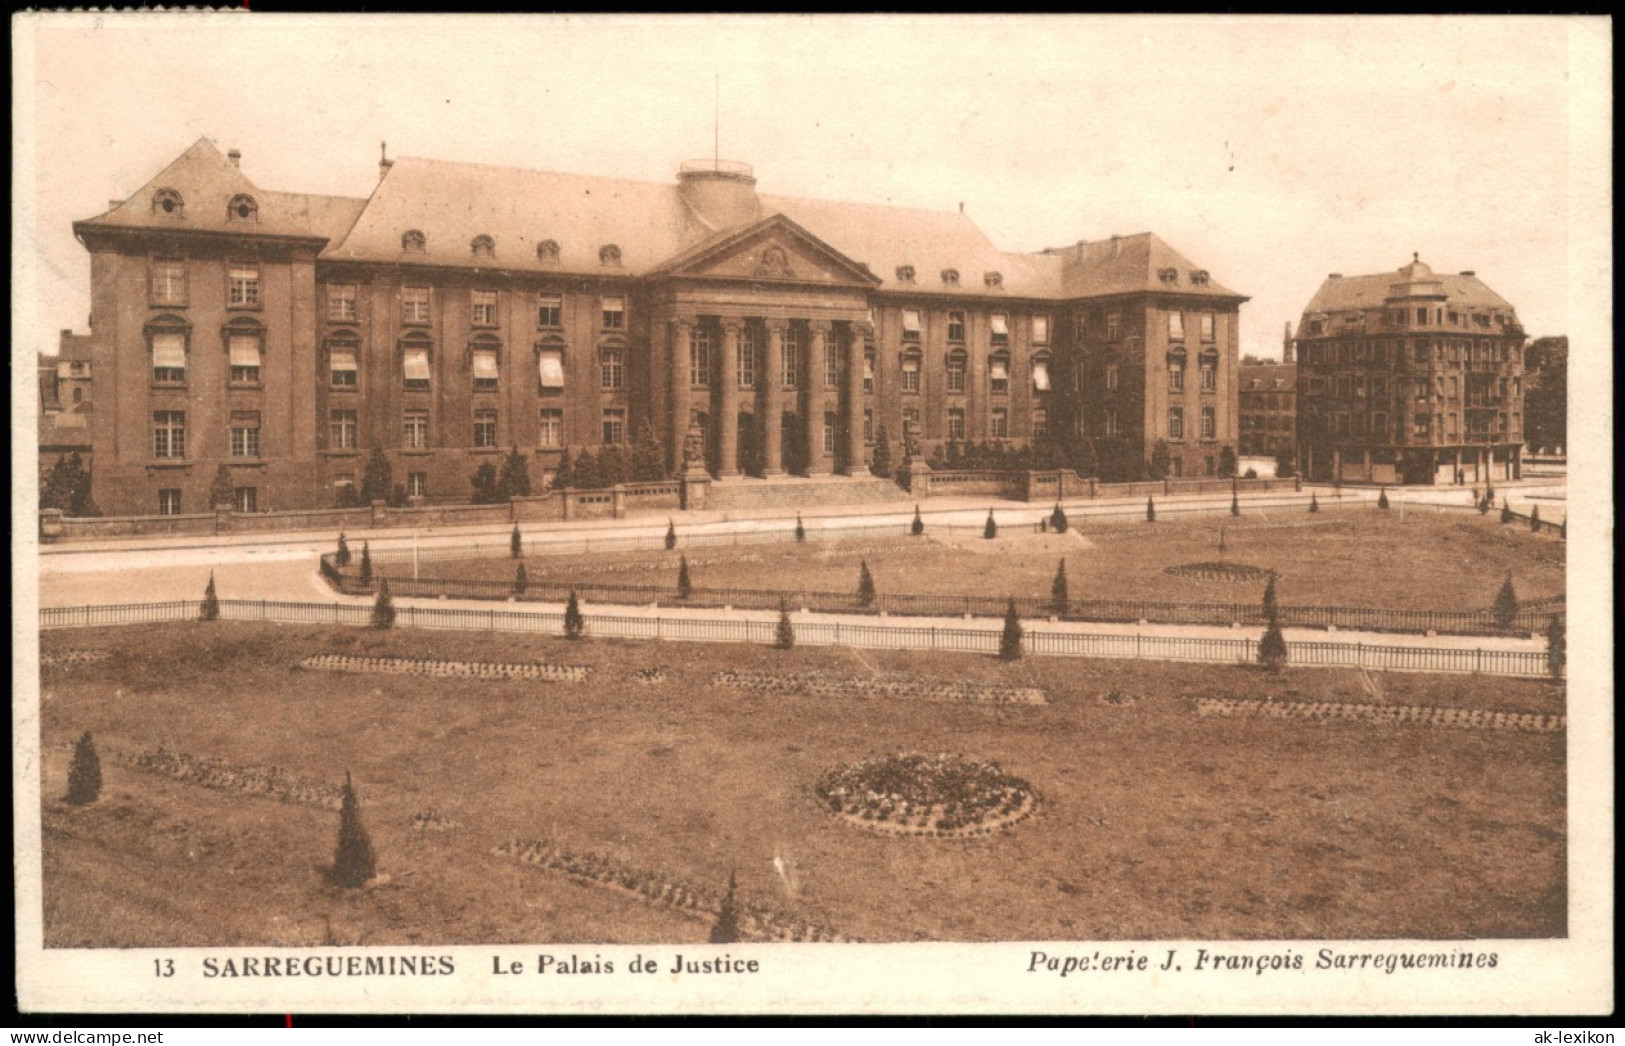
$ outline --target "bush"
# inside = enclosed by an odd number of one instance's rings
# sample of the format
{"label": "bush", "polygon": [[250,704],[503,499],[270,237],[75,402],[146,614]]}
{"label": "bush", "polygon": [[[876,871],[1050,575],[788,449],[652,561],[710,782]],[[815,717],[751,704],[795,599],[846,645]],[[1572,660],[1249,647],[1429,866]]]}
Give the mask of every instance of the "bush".
{"label": "bush", "polygon": [[504,460],[497,485],[497,491],[500,500],[510,500],[516,497],[528,497],[531,493],[531,486],[528,468],[528,460],[514,445]]}
{"label": "bush", "polygon": [[569,450],[567,446],[561,453],[559,463],[554,472],[550,482],[550,489],[562,491],[572,488],[575,482],[575,472]]}
{"label": "bush", "polygon": [[917,504],[914,517],[910,527],[910,531],[911,535],[916,536],[922,535],[925,529],[919,506]]}
{"label": "bush", "polygon": [[211,571],[200,611],[200,620],[206,622],[218,620],[220,615],[220,606],[217,594],[214,575]]}
{"label": "bush", "polygon": [[1500,521],[1503,525],[1511,523],[1514,517],[1508,500],[1503,498]]}
{"label": "bush", "polygon": [[1276,575],[1272,572],[1269,577],[1263,597],[1262,604],[1264,614],[1267,619],[1275,619],[1278,613],[1278,609],[1276,589]]}
{"label": "bush", "polygon": [[1250,479],[1258,479],[1258,474],[1256,468],[1250,467],[1243,473],[1243,478]]}
{"label": "bush", "polygon": [[876,587],[869,569],[865,560],[860,559],[860,572],[857,596],[860,607],[869,608],[874,605],[876,598]]}
{"label": "bush", "polygon": [[672,550],[676,548],[677,542],[677,535],[675,529],[674,522],[668,520],[668,529],[665,536],[664,543],[666,550]]}
{"label": "bush", "polygon": [[987,520],[984,527],[983,539],[995,539],[997,536],[997,525],[994,517],[993,510],[990,509]]}
{"label": "bush", "polygon": [[583,637],[585,629],[585,619],[579,607],[577,592],[572,588],[569,594],[567,605],[564,614],[564,637],[571,640],[578,640]]}
{"label": "bush", "polygon": [[1064,533],[1068,530],[1069,522],[1067,516],[1059,502],[1057,502],[1053,511],[1049,519],[1049,524],[1052,529],[1059,533]]}
{"label": "bush", "polygon": [[373,570],[370,555],[370,550],[368,542],[364,540],[362,553],[359,568],[359,580],[365,586],[369,586],[373,579]]}
{"label": "bush", "polygon": [[1316,494],[1312,492],[1308,510],[1311,513],[1318,513],[1319,509],[1318,502],[1318,498]]}
{"label": "bush", "polygon": [[1022,655],[1022,643],[1023,631],[1013,598],[1009,598],[998,653],[1000,660],[1011,661],[1020,659]]}
{"label": "bush", "polygon": [[1492,608],[1492,612],[1497,628],[1510,629],[1515,624],[1519,606],[1516,592],[1512,579],[1509,573],[1498,593]]}
{"label": "bush", "polygon": [[1555,681],[1562,680],[1566,663],[1566,626],[1564,616],[1558,615],[1551,618],[1547,633],[1548,645],[1548,670],[1551,678]]}
{"label": "bush", "polygon": [[1377,507],[1382,510],[1386,510],[1390,508],[1390,503],[1386,493],[1386,487],[1380,488],[1379,497],[1377,503]]}
{"label": "bush", "polygon": [[1270,613],[1265,632],[1260,641],[1258,649],[1258,662],[1270,671],[1279,671],[1288,661],[1288,649],[1276,613]]}
{"label": "bush", "polygon": [[1288,451],[1283,451],[1277,454],[1275,474],[1277,478],[1294,478],[1296,474],[1294,455]]}
{"label": "bush", "polygon": [[44,509],[59,509],[67,516],[75,518],[95,517],[101,515],[91,496],[91,473],[85,469],[81,455],[76,451],[70,455],[60,456],[55,464],[42,477],[39,508]]}
{"label": "bush", "polygon": [[736,874],[731,870],[727,888],[720,905],[717,918],[710,932],[709,944],[726,944],[740,942],[739,933],[737,903],[735,898],[736,888]]}
{"label": "bush", "polygon": [[1235,450],[1231,445],[1226,445],[1221,450],[1218,462],[1218,475],[1223,478],[1231,478],[1235,476],[1237,471],[1237,455]]}
{"label": "bush", "polygon": [[375,444],[372,450],[364,470],[361,496],[364,503],[369,505],[375,501],[386,501],[393,486],[391,465],[381,446]]}
{"label": "bush", "polygon": [[795,642],[795,634],[785,598],[781,597],[778,622],[776,629],[774,646],[778,649],[785,650],[793,649]]}
{"label": "bush", "polygon": [[517,565],[514,586],[515,594],[521,596],[525,594],[528,588],[528,574],[525,563],[522,561]]}
{"label": "bush", "polygon": [[102,780],[99,757],[90,732],[86,730],[77,742],[68,775],[68,788],[65,800],[72,805],[82,806],[95,802],[99,797],[102,786]]}
{"label": "bush", "polygon": [[348,546],[345,534],[342,531],[338,538],[337,547],[334,563],[341,568],[346,566],[350,563],[352,558],[350,550]]}
{"label": "bush", "polygon": [[1062,559],[1052,583],[1051,598],[1051,606],[1056,615],[1066,615],[1070,609],[1070,603],[1065,559]]}
{"label": "bush", "polygon": [[804,542],[806,538],[806,531],[800,514],[798,513],[796,519],[796,524],[794,534],[796,542]]}
{"label": "bush", "polygon": [[686,599],[690,597],[692,590],[692,586],[689,568],[685,555],[681,554],[677,581],[678,599]]}
{"label": "bush", "polygon": [[1156,522],[1156,513],[1154,503],[1154,498],[1148,496],[1146,511],[1146,521],[1151,522]]}
{"label": "bush", "polygon": [[1530,522],[1530,528],[1532,532],[1538,533],[1540,528],[1540,518],[1538,505],[1531,507]]}
{"label": "bush", "polygon": [[360,819],[359,806],[348,770],[342,796],[338,837],[332,871],[332,882],[346,888],[361,887],[376,875],[375,860],[369,837]]}
{"label": "bush", "polygon": [[482,462],[470,479],[473,491],[471,500],[473,504],[494,504],[502,501],[498,488],[498,474],[495,466],[488,462]]}
{"label": "bush", "polygon": [[382,578],[380,582],[372,617],[372,627],[379,629],[390,629],[394,625],[396,614],[389,588],[387,578]]}
{"label": "bush", "polygon": [[511,530],[509,549],[511,558],[521,558],[523,549],[521,532],[516,522]]}
{"label": "bush", "polygon": [[881,423],[876,433],[876,440],[873,458],[870,469],[871,473],[878,478],[890,478],[892,474],[891,452],[887,427]]}

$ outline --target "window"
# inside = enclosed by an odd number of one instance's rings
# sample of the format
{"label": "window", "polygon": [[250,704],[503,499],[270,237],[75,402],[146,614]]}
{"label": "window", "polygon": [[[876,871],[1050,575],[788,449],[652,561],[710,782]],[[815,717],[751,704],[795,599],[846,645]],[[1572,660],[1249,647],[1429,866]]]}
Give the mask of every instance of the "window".
{"label": "window", "polygon": [[902,313],[902,340],[906,342],[918,342],[921,338],[921,315],[918,310],[904,309]]}
{"label": "window", "polygon": [[870,443],[874,442],[874,434],[873,409],[864,409],[863,432],[863,437],[866,443]]}
{"label": "window", "polygon": [[422,450],[429,448],[429,412],[425,410],[408,410],[404,416],[404,448],[411,450]]}
{"label": "window", "polygon": [[920,412],[918,407],[910,406],[902,408],[903,434],[913,431],[920,432]]}
{"label": "window", "polygon": [[151,335],[153,376],[154,382],[180,383],[185,381],[186,361],[186,334],[179,332],[155,332]]}
{"label": "window", "polygon": [[159,506],[158,511],[159,515],[181,515],[181,490],[173,488],[166,488],[158,490]]}
{"label": "window", "polygon": [[427,496],[427,472],[408,472],[406,489],[409,497],[422,498]]}
{"label": "window", "polygon": [[354,389],[358,385],[357,345],[345,342],[332,344],[329,349],[329,361],[330,385],[336,389]]}
{"label": "window", "polygon": [[601,387],[605,389],[620,389],[624,387],[624,353],[619,347],[605,347],[600,349],[599,356],[601,375]]}
{"label": "window", "polygon": [[993,408],[991,413],[990,436],[995,439],[1005,439],[1009,437],[1009,415],[1008,408]]}
{"label": "window", "polygon": [[1107,409],[1104,413],[1104,434],[1108,437],[1117,437],[1121,435],[1120,423],[1118,413],[1115,409]]}
{"label": "window", "polygon": [[494,257],[494,239],[488,235],[482,234],[473,238],[470,243],[471,254],[476,257]]}
{"label": "window", "polygon": [[945,373],[947,390],[952,393],[963,393],[966,389],[967,356],[962,352],[955,352],[949,354],[946,360]]}
{"label": "window", "polygon": [[1185,339],[1184,319],[1183,312],[1176,310],[1168,313],[1168,336],[1171,340],[1180,341]]}
{"label": "window", "polygon": [[1201,438],[1209,440],[1216,438],[1216,412],[1214,407],[1204,406],[1201,410],[1200,424],[1201,428]]}
{"label": "window", "polygon": [[1109,312],[1106,316],[1106,340],[1111,341],[1118,341],[1122,336],[1122,315],[1117,312]]}
{"label": "window", "polygon": [[626,410],[617,408],[603,410],[602,421],[602,441],[606,444],[620,444],[626,441]]}
{"label": "window", "polygon": [[1184,411],[1182,407],[1170,407],[1168,418],[1168,435],[1170,439],[1180,440],[1184,438]]}
{"label": "window", "polygon": [[355,450],[358,445],[358,411],[347,409],[330,410],[330,450]]}
{"label": "window", "polygon": [[1413,416],[1413,434],[1417,436],[1426,436],[1429,430],[1430,416],[1425,413],[1418,413]]}
{"label": "window", "polygon": [[238,384],[256,384],[260,383],[261,361],[261,336],[257,334],[233,333],[228,338],[228,349],[230,368],[230,382]]}
{"label": "window", "polygon": [[960,274],[958,269],[943,269],[940,274],[943,284],[951,286],[957,286],[960,281]]}
{"label": "window", "polygon": [[555,448],[563,445],[563,410],[559,408],[544,408],[540,410],[538,436],[538,446],[544,448]]}
{"label": "window", "polygon": [[1414,359],[1419,362],[1424,362],[1431,359],[1431,347],[1429,342],[1424,339],[1420,339],[1415,342],[1414,349]]}
{"label": "window", "polygon": [[1309,322],[1309,334],[1312,336],[1317,336],[1323,333],[1324,325],[1323,321],[1316,319]]}
{"label": "window", "polygon": [[949,342],[962,343],[965,339],[965,313],[961,311],[949,311],[947,321],[947,337]]}
{"label": "window", "polygon": [[402,323],[415,325],[428,324],[430,320],[430,290],[426,287],[403,287],[402,292]]}
{"label": "window", "polygon": [[826,335],[823,362],[824,384],[826,388],[838,388],[840,377],[840,354],[835,331],[831,331]]}
{"label": "window", "polygon": [[913,266],[904,265],[906,266],[898,266],[895,271],[897,282],[902,283],[913,283],[915,279],[915,270]]}
{"label": "window", "polygon": [[1003,284],[1003,280],[1002,273],[995,271],[989,271],[984,274],[984,282],[987,287],[995,289],[1001,288]]}
{"label": "window", "polygon": [[233,412],[230,417],[230,456],[237,458],[257,459],[261,456],[260,445],[260,417],[258,413],[244,412]]}
{"label": "window", "polygon": [[1048,356],[1039,356],[1032,359],[1032,374],[1034,391],[1044,392],[1051,390],[1051,384],[1049,370],[1050,362]]}
{"label": "window", "polygon": [[833,455],[836,450],[836,434],[838,422],[838,417],[835,413],[825,412],[824,417],[822,440],[823,452],[828,455]]}
{"label": "window", "polygon": [[741,330],[736,347],[737,384],[740,388],[753,388],[755,384],[755,370],[758,339],[754,327],[748,325]]}
{"label": "window", "polygon": [[876,360],[875,353],[871,350],[866,352],[864,357],[863,388],[864,393],[872,393],[875,388],[875,364]]}
{"label": "window", "polygon": [[1459,429],[1458,414],[1453,412],[1447,415],[1448,419],[1448,427],[1447,431],[1450,436],[1457,436]]}
{"label": "window", "polygon": [[154,429],[153,456],[157,459],[181,459],[185,457],[185,413],[181,411],[160,411],[153,414]]}
{"label": "window", "polygon": [[560,245],[556,240],[546,239],[539,242],[536,249],[538,258],[541,262],[550,264],[559,262],[560,252]]}
{"label": "window", "polygon": [[1200,386],[1202,391],[1211,392],[1216,390],[1216,368],[1213,363],[1204,361],[1200,367]]}
{"label": "window", "polygon": [[403,371],[405,388],[413,390],[427,390],[430,386],[430,347],[425,341],[407,342],[403,350]]}
{"label": "window", "polygon": [[538,299],[537,312],[537,324],[539,328],[550,329],[561,327],[562,301],[561,295],[541,294]]}
{"label": "window", "polygon": [[1007,394],[1009,390],[1009,358],[1007,354],[999,353],[991,357],[989,372],[991,392],[995,394]]}
{"label": "window", "polygon": [[154,259],[152,264],[151,287],[151,300],[154,305],[175,306],[185,306],[187,296],[185,263],[180,259]]}
{"label": "window", "polygon": [[257,221],[258,210],[256,201],[250,196],[241,194],[233,197],[228,206],[228,221]]}
{"label": "window", "polygon": [[495,327],[498,323],[498,304],[496,291],[474,290],[471,295],[471,322],[474,327]]}
{"label": "window", "polygon": [[624,297],[603,297],[600,303],[601,307],[602,327],[607,330],[617,330],[624,329],[626,317]]}
{"label": "window", "polygon": [[1034,344],[1047,344],[1049,341],[1050,319],[1047,315],[1037,315],[1032,318],[1032,328],[1033,332],[1032,339]]}
{"label": "window", "polygon": [[1184,362],[1177,360],[1169,362],[1168,375],[1168,386],[1170,391],[1184,391]]}
{"label": "window", "polygon": [[401,240],[402,250],[411,253],[426,253],[426,237],[421,231],[413,229],[403,233]]}
{"label": "window", "polygon": [[153,198],[153,213],[161,213],[168,216],[178,217],[184,214],[184,203],[180,194],[172,189],[165,188],[157,191]]}
{"label": "window", "polygon": [[1420,325],[1428,323],[1428,309],[1424,308],[1417,308],[1415,311],[1416,319],[1416,323]]}
{"label": "window", "polygon": [[335,284],[329,283],[327,287],[328,317],[331,322],[355,322],[358,318],[357,284]]}
{"label": "window", "polygon": [[537,349],[539,388],[543,391],[564,388],[565,380],[562,357],[563,357],[562,345],[552,342],[545,342]]}
{"label": "window", "polygon": [[965,411],[961,408],[950,408],[947,413],[947,422],[946,429],[947,439],[961,441],[965,439]]}
{"label": "window", "polygon": [[260,300],[260,272],[258,266],[250,263],[234,263],[228,266],[227,306],[241,308],[258,307]]}
{"label": "window", "polygon": [[498,350],[494,347],[478,346],[473,349],[471,357],[472,383],[474,391],[495,391],[499,384],[499,361]]}
{"label": "window", "polygon": [[996,345],[1008,344],[1009,337],[1008,324],[1008,313],[997,312],[990,315],[990,328],[991,344]]}
{"label": "window", "polygon": [[1032,438],[1037,439],[1042,439],[1047,435],[1048,419],[1047,409],[1035,408],[1032,414]]}
{"label": "window", "polygon": [[494,448],[498,446],[497,426],[497,410],[485,408],[474,411],[473,432],[473,447],[483,449]]}
{"label": "window", "polygon": [[908,353],[903,356],[901,366],[901,390],[906,393],[918,393],[920,389],[920,371],[921,357],[916,353]]}
{"label": "window", "polygon": [[1119,385],[1119,367],[1115,364],[1109,364],[1105,369],[1105,386],[1108,391],[1114,391],[1118,389]]}
{"label": "window", "polygon": [[712,344],[710,330],[703,326],[696,326],[690,329],[689,348],[689,377],[691,386],[708,387],[710,383],[710,362],[712,354]]}
{"label": "window", "polygon": [[802,353],[801,334],[799,329],[793,326],[783,330],[781,346],[781,385],[785,387],[797,387],[799,383]]}
{"label": "window", "polygon": [[617,245],[612,244],[601,247],[599,254],[600,264],[606,266],[620,266],[622,262],[621,250]]}
{"label": "window", "polygon": [[1204,312],[1199,315],[1199,329],[1201,342],[1213,342],[1215,338],[1215,315],[1210,312]]}
{"label": "window", "polygon": [[233,493],[233,501],[234,511],[238,513],[252,513],[257,512],[257,487],[235,487]]}

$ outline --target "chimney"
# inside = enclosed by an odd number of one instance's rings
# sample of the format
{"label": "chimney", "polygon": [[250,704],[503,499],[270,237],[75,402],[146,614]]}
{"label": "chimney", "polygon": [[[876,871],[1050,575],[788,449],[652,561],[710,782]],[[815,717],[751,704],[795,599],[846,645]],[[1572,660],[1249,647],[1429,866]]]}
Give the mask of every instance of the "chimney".
{"label": "chimney", "polygon": [[961,215],[964,214],[965,205],[963,201],[960,201],[958,205],[959,212]]}
{"label": "chimney", "polygon": [[232,148],[227,152],[227,157],[233,167],[240,168],[241,153],[238,149]]}
{"label": "chimney", "polygon": [[1284,323],[1283,342],[1283,353],[1282,362],[1285,364],[1290,364],[1294,362],[1294,346],[1291,323],[1288,321]]}
{"label": "chimney", "polygon": [[387,158],[387,142],[380,142],[381,155],[379,165],[379,176],[380,182],[386,177],[393,165],[394,161]]}
{"label": "chimney", "polygon": [[1468,277],[1472,277],[1476,276],[1476,272],[1473,270],[1464,270],[1460,272],[1460,276]]}
{"label": "chimney", "polygon": [[1338,273],[1330,273],[1327,277],[1328,280],[1337,280],[1342,278],[1342,274]]}

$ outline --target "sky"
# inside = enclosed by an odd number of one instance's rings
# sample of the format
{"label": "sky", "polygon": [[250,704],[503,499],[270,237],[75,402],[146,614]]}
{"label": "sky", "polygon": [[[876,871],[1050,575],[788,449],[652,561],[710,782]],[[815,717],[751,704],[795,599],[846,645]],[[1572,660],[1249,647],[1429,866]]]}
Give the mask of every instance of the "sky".
{"label": "sky", "polygon": [[201,135],[242,152],[244,173],[262,189],[365,196],[376,182],[380,143],[404,155],[670,182],[680,161],[713,153],[753,164],[761,192],[966,211],[1000,249],[1022,251],[1151,230],[1250,301],[1242,307],[1241,352],[1278,357],[1284,322],[1295,323],[1325,275],[1393,271],[1417,254],[1441,273],[1470,269],[1515,306],[1531,336],[1566,333],[1570,321],[1569,182],[1573,128],[1571,34],[1607,32],[1606,24],[1549,18],[804,17],[281,16],[85,16],[35,21],[23,53],[34,69],[15,111],[17,250],[38,259],[14,286],[42,350],[53,351],[58,328],[86,329],[89,261],[69,227],[140,188]]}

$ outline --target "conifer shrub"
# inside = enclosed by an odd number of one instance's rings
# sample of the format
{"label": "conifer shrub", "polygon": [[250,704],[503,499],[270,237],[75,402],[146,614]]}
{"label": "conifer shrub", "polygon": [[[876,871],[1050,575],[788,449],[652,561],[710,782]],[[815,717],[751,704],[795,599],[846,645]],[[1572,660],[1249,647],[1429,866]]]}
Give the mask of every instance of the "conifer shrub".
{"label": "conifer shrub", "polygon": [[781,597],[778,620],[776,629],[774,647],[785,651],[791,649],[795,646],[795,634],[793,624],[789,614],[787,602]]}
{"label": "conifer shrub", "polygon": [[1538,505],[1531,507],[1530,522],[1530,528],[1532,532],[1538,533],[1540,528],[1540,518]]}
{"label": "conifer shrub", "polygon": [[337,547],[334,561],[336,566],[342,568],[348,566],[352,559],[352,555],[348,546],[345,534],[341,532],[338,538]]}
{"label": "conifer shrub", "polygon": [[370,586],[373,579],[373,570],[370,555],[370,550],[368,542],[364,541],[360,563],[358,568],[360,581],[363,586]]}
{"label": "conifer shrub", "polygon": [[1563,678],[1566,662],[1566,625],[1563,615],[1554,615],[1551,619],[1547,630],[1548,649],[1547,654],[1548,670],[1552,680],[1559,681]]}
{"label": "conifer shrub", "polygon": [[372,617],[372,627],[380,629],[391,629],[395,622],[396,614],[389,588],[387,578],[382,578],[380,582]]}
{"label": "conifer shrub", "polygon": [[1156,522],[1156,513],[1153,497],[1148,496],[1146,511],[1146,522]]}
{"label": "conifer shrub", "polygon": [[1377,501],[1377,507],[1382,510],[1387,510],[1391,506],[1386,492],[1386,488],[1384,487],[1379,490],[1379,497]]}
{"label": "conifer shrub", "polygon": [[860,559],[860,571],[857,595],[859,606],[865,608],[870,608],[874,605],[876,598],[876,589],[875,584],[865,559]]}
{"label": "conifer shrub", "polygon": [[358,802],[348,770],[342,795],[338,836],[331,876],[336,885],[346,888],[356,888],[364,885],[376,876],[376,865],[370,839],[361,821]]}
{"label": "conifer shrub", "polygon": [[910,532],[912,536],[919,536],[923,534],[925,527],[921,514],[920,507],[916,505],[914,517],[910,527]]}
{"label": "conifer shrub", "polygon": [[1232,495],[1232,501],[1230,507],[1230,515],[1234,517],[1239,517],[1241,513],[1239,506],[1239,496],[1237,492],[1233,490]]}
{"label": "conifer shrub", "polygon": [[1276,575],[1271,571],[1264,593],[1262,601],[1263,613],[1267,619],[1274,619],[1278,613],[1278,607],[1276,589]]}
{"label": "conifer shrub", "polygon": [[1503,525],[1511,523],[1514,517],[1508,500],[1503,498],[1500,521]]}
{"label": "conifer shrub", "polygon": [[214,575],[211,571],[202,603],[199,619],[206,622],[218,620],[220,615],[220,605],[216,589]]}
{"label": "conifer shrub", "polygon": [[666,550],[675,550],[677,543],[677,535],[675,529],[674,523],[670,519],[664,541],[664,546]]}
{"label": "conifer shrub", "polygon": [[511,532],[509,547],[510,557],[517,559],[521,557],[523,552],[522,535],[516,522]]}
{"label": "conifer shrub", "polygon": [[1288,648],[1282,632],[1277,614],[1272,612],[1268,616],[1267,626],[1258,646],[1258,660],[1260,664],[1271,671],[1279,671],[1288,662]]}
{"label": "conifer shrub", "polygon": [[1005,661],[1013,661],[1021,658],[1023,653],[1022,645],[1023,631],[1013,598],[1009,598],[1000,641],[999,658]]}
{"label": "conifer shrub", "polygon": [[1319,509],[1317,495],[1313,492],[1312,492],[1308,510],[1311,513],[1318,513]]}
{"label": "conifer shrub", "polygon": [[68,789],[65,799],[69,804],[81,806],[95,802],[99,797],[102,786],[102,778],[99,757],[90,732],[86,730],[76,744],[68,775]]}
{"label": "conifer shrub", "polygon": [[1065,616],[1070,610],[1069,590],[1065,559],[1061,559],[1056,574],[1052,582],[1051,597],[1051,607],[1057,615]]}
{"label": "conifer shrub", "polygon": [[583,637],[585,630],[585,620],[579,606],[579,601],[576,591],[572,587],[570,591],[564,615],[564,637],[571,640],[578,640]]}
{"label": "conifer shrub", "polygon": [[795,539],[798,543],[806,541],[806,531],[800,513],[798,513],[796,519],[796,524],[794,533]]}
{"label": "conifer shrub", "polygon": [[1500,589],[1492,607],[1492,613],[1497,627],[1504,629],[1511,629],[1515,623],[1519,607],[1518,599],[1511,575],[1509,573]]}
{"label": "conifer shrub", "polygon": [[711,929],[708,941],[712,944],[727,944],[740,942],[736,893],[736,874],[731,870],[727,888],[720,905],[717,918]]}
{"label": "conifer shrub", "polygon": [[688,599],[692,592],[692,585],[689,568],[685,555],[680,556],[679,570],[677,581],[678,599]]}
{"label": "conifer shrub", "polygon": [[522,561],[517,565],[514,584],[514,590],[516,595],[523,596],[526,592],[528,588],[528,574],[525,563]]}
{"label": "conifer shrub", "polygon": [[990,509],[984,528],[983,539],[996,539],[998,530],[993,511]]}
{"label": "conifer shrub", "polygon": [[1049,518],[1049,526],[1058,533],[1066,533],[1070,521],[1058,500]]}

